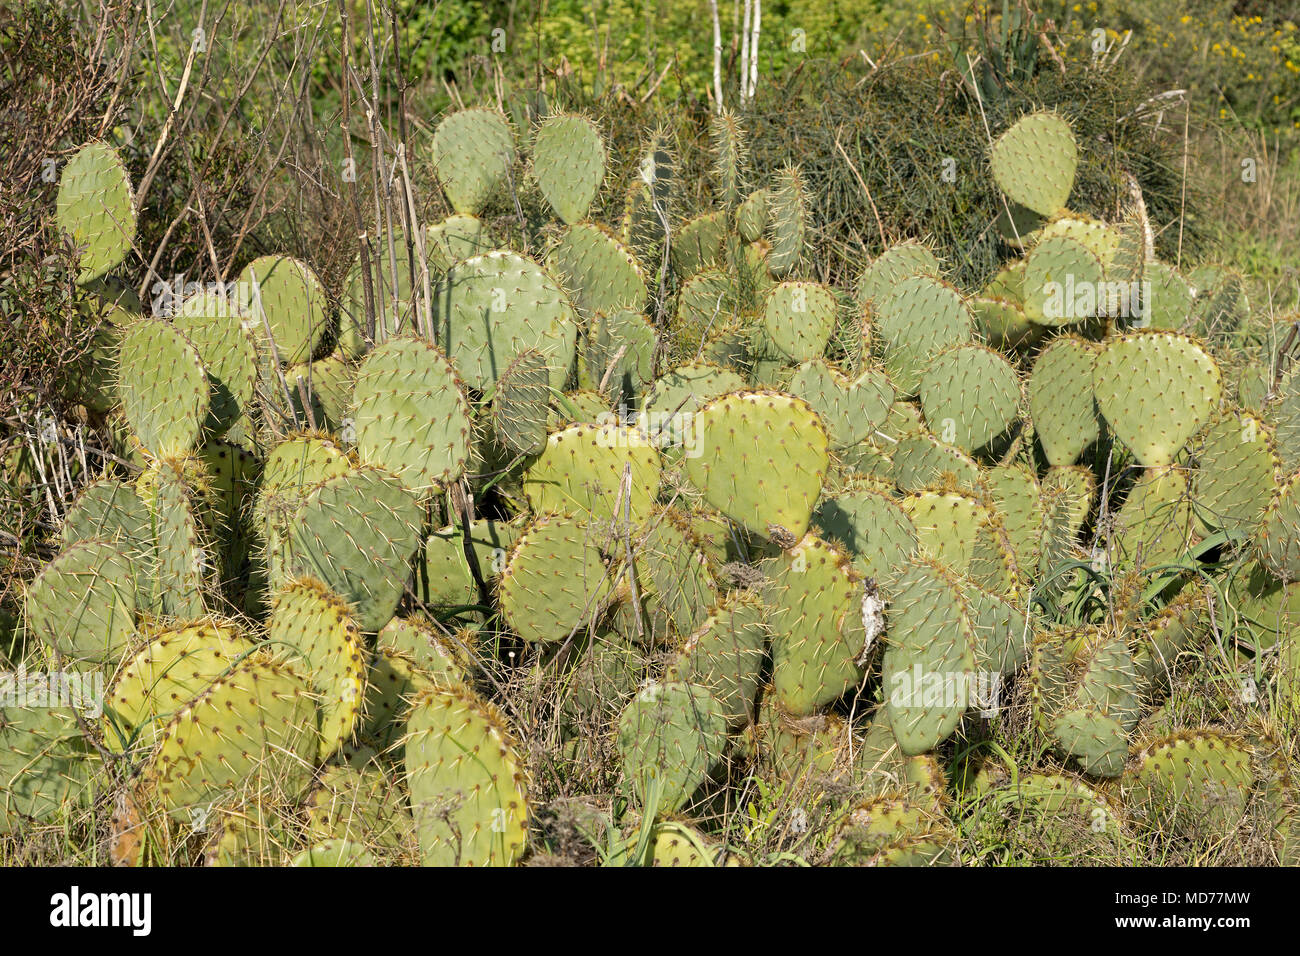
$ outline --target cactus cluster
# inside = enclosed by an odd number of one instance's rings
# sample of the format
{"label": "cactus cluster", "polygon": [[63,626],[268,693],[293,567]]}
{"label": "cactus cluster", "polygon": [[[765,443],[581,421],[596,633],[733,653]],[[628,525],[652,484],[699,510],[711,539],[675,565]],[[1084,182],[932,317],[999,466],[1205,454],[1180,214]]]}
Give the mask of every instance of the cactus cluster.
{"label": "cactus cluster", "polygon": [[[1234,298],[1222,281],[1205,290],[1150,254],[1139,208],[1106,223],[1068,209],[1080,147],[1063,117],[1042,111],[1020,117],[990,143],[989,169],[1006,202],[1001,226],[1012,259],[980,289],[958,288],[926,244],[909,238],[883,249],[848,290],[819,283],[806,188],[797,167],[754,185],[740,122],[726,113],[713,122],[715,205],[683,220],[670,137],[653,133],[629,189],[612,189],[608,145],[590,117],[557,112],[524,131],[491,107],[455,111],[435,125],[431,164],[453,215],[416,232],[417,262],[366,277],[362,255],[340,290],[328,290],[305,261],[273,254],[247,264],[234,297],[202,292],[160,317],[120,300],[105,314],[103,354],[77,384],[87,409],[110,422],[119,460],[66,513],[57,554],[26,588],[21,663],[30,671],[78,668],[104,683],[102,715],[79,721],[74,707],[0,706],[2,832],[37,826],[115,794],[114,855],[119,862],[508,865],[542,853],[539,803],[556,774],[624,795],[631,828],[596,839],[609,862],[700,865],[764,862],[715,826],[758,790],[804,794],[821,814],[795,831],[807,858],[819,863],[929,865],[963,861],[960,833],[977,816],[1008,812],[1061,825],[1102,812],[1095,838],[1112,846],[1158,833],[1225,837],[1259,797],[1289,834],[1292,793],[1262,731],[1162,721],[1172,676],[1233,634],[1242,669],[1271,668],[1285,710],[1300,671],[1291,598],[1300,575],[1300,376],[1234,392],[1200,330]],[[81,247],[83,297],[91,303],[135,236],[130,185],[111,149],[91,143],[66,167],[58,220]],[[529,253],[499,245],[486,211],[510,189],[556,217],[530,226]],[[1040,762],[1026,773],[970,757],[993,723],[1024,724]]]}

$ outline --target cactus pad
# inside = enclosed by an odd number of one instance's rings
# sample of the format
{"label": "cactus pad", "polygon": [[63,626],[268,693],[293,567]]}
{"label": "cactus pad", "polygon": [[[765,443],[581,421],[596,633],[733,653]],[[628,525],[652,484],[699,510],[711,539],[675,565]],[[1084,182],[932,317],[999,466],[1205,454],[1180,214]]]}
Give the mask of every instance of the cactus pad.
{"label": "cactus pad", "polygon": [[129,252],[136,237],[137,219],[133,191],[126,168],[115,150],[101,141],[82,146],[61,171],[56,203],[56,221],[61,229],[81,251],[76,282],[86,284],[105,274],[121,263]]}
{"label": "cactus pad", "polygon": [[776,528],[797,540],[806,530],[828,466],[828,436],[816,415],[804,401],[772,391],[746,391],[728,394],[712,400],[697,413],[699,456],[686,458],[686,472],[693,484],[700,488],[709,504],[756,533],[771,536]]}
{"label": "cactus pad", "polygon": [[617,741],[622,761],[624,779],[642,806],[648,806],[653,798],[656,812],[669,813],[685,805],[704,782],[725,748],[727,723],[725,709],[703,688],[684,682],[648,684],[625,709],[618,720]]}
{"label": "cactus pad", "polygon": [[363,461],[381,466],[397,477],[407,488],[423,494],[462,475],[469,455],[470,435],[469,407],[456,375],[441,351],[423,340],[403,337],[387,341],[371,351],[358,370],[354,394],[354,418],[358,451]]}
{"label": "cactus pad", "polygon": [[404,762],[417,836],[424,865],[509,866],[524,852],[529,814],[523,768],[507,725],[495,708],[466,691],[433,689],[421,694],[412,704],[404,746]]}
{"label": "cactus pad", "polygon": [[118,386],[126,418],[132,431],[148,454],[159,457],[187,453],[195,448],[210,408],[210,389],[208,376],[197,349],[178,331],[164,322],[143,318],[130,326],[123,335],[118,352]]}
{"label": "cactus pad", "polygon": [[541,516],[529,525],[511,551],[499,583],[499,601],[507,622],[526,640],[537,642],[560,641],[595,619],[612,590],[613,569],[606,566],[603,549],[616,550],[616,542],[610,542],[595,528],[578,519],[561,516]]}
{"label": "cactus pad", "polygon": [[323,481],[307,493],[290,524],[287,544],[289,560],[283,574],[313,576],[349,603],[357,625],[364,631],[378,631],[392,616],[407,584],[410,560],[418,545],[422,519],[418,499],[391,477],[376,468],[364,467]]}
{"label": "cactus pad", "polygon": [[920,400],[927,424],[944,441],[968,453],[983,447],[1010,427],[1019,412],[1021,393],[1020,383],[1015,371],[1005,359],[988,348],[972,344],[949,349],[937,356],[924,373],[920,382]]}
{"label": "cactus pad", "polygon": [[1028,403],[1038,437],[1050,465],[1071,465],[1099,436],[1099,425],[1093,397],[1093,371],[1100,351],[1096,345],[1071,335],[1064,335],[1056,338],[1039,354],[1028,382]]}
{"label": "cactus pad", "polygon": [[605,177],[606,161],[605,145],[595,125],[586,117],[573,114],[557,114],[546,119],[537,129],[533,144],[533,174],[544,197],[564,222],[571,225],[584,219]]}
{"label": "cactus pad", "polygon": [[469,109],[450,114],[439,123],[433,138],[433,164],[438,179],[452,206],[458,213],[477,214],[491,197],[505,182],[516,155],[513,134],[505,118],[498,112],[487,109]]}
{"label": "cactus pad", "polygon": [[1053,113],[1037,112],[1023,116],[993,142],[990,152],[990,160],[997,186],[1014,202],[1043,216],[1052,216],[1064,207],[1073,186],[1078,160],[1078,150],[1073,133],[1065,120]]}
{"label": "cactus pad", "polygon": [[1096,362],[1093,373],[1093,389],[1099,410],[1114,432],[1142,465],[1152,467],[1170,464],[1195,432],[1205,423],[1222,396],[1221,375],[1217,363],[1193,338],[1176,333],[1153,330],[1129,333],[1110,339]]}

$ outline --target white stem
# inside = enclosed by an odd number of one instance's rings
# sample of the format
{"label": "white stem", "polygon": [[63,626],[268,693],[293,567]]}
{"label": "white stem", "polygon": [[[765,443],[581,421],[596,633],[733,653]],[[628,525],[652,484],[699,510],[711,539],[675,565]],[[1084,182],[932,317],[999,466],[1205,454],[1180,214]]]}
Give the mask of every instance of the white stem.
{"label": "white stem", "polygon": [[750,77],[747,98],[752,101],[756,91],[756,87],[758,71],[758,57],[760,34],[761,10],[761,0],[753,0],[754,7],[753,22],[753,28],[750,57]]}
{"label": "white stem", "polygon": [[723,107],[721,76],[722,50],[722,44],[718,5],[717,0],[710,0],[713,31],[713,71],[715,102],[715,110],[720,114]]}
{"label": "white stem", "polygon": [[741,32],[741,60],[738,93],[740,104],[744,106],[749,67],[750,47],[750,28],[752,0],[744,0],[743,17]]}

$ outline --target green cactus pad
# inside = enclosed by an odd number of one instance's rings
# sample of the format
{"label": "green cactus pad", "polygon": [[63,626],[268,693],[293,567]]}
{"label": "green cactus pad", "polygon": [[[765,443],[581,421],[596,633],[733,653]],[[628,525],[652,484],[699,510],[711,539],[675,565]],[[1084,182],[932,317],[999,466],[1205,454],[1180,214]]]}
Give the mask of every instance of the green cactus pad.
{"label": "green cactus pad", "polygon": [[507,724],[496,708],[466,691],[432,689],[420,695],[412,704],[404,746],[404,764],[417,836],[424,866],[510,866],[522,855],[526,844],[529,813],[524,772]]}
{"label": "green cactus pad", "polygon": [[[973,584],[966,584],[962,589],[962,595],[967,603],[968,618],[975,638],[975,662],[977,669],[987,675],[995,672],[1004,675],[1012,674],[1026,659],[1032,634],[1026,614],[1010,602]],[[986,700],[979,703],[996,707],[999,702]],[[999,688],[986,686],[986,690],[995,691]]]}
{"label": "green cactus pad", "polygon": [[958,449],[944,443],[934,436],[926,433],[906,435],[892,446],[892,479],[905,492],[919,491],[929,487],[951,484],[972,491],[980,485],[981,473],[976,462]]}
{"label": "green cactus pad", "polygon": [[1029,320],[1022,304],[999,299],[978,296],[971,299],[969,305],[982,338],[995,347],[1004,350],[1027,347],[1040,339],[1043,327]]}
{"label": "green cactus pad", "polygon": [[984,473],[984,482],[989,491],[990,499],[1017,557],[1017,563],[1024,567],[1035,568],[1039,560],[1040,534],[1043,521],[1043,509],[1039,484],[1029,466],[1013,463],[990,469]]}
{"label": "green cactus pad", "polygon": [[569,228],[562,234],[548,254],[547,265],[553,275],[568,289],[580,315],[589,321],[597,313],[607,314],[626,309],[638,311],[645,306],[648,296],[646,278],[631,252],[624,247],[606,227],[592,223],[580,223]]}
{"label": "green cactus pad", "polygon": [[[343,429],[353,407],[356,370],[342,355],[335,353],[320,360],[290,367],[283,372],[292,397],[294,415],[311,429],[332,432]],[[300,392],[307,392],[307,403],[303,403]]]}
{"label": "green cactus pad", "polygon": [[883,583],[889,580],[914,552],[917,541],[916,529],[907,513],[887,495],[864,488],[825,498],[819,505],[813,519],[814,524],[823,535],[846,549],[855,568],[867,578]]}
{"label": "green cactus pad", "polygon": [[768,218],[771,247],[767,257],[768,268],[773,277],[784,278],[795,269],[803,253],[810,200],[804,178],[797,167],[786,166],[774,175],[768,202]]}
{"label": "green cactus pad", "polygon": [[282,364],[297,364],[310,359],[330,327],[325,289],[310,266],[300,260],[285,256],[269,255],[253,260],[241,273],[237,281],[235,301],[240,313],[247,316],[246,327],[268,352],[267,326],[275,346],[275,353]]}
{"label": "green cactus pad", "polygon": [[177,819],[186,823],[215,804],[235,799],[250,803],[260,800],[296,800],[309,785],[319,745],[317,709],[307,681],[291,668],[252,656],[233,668],[196,699],[179,710],[164,729],[159,747],[143,771],[142,789]]}
{"label": "green cactus pad", "polygon": [[522,352],[535,348],[545,355],[551,370],[551,386],[561,387],[573,360],[578,331],[578,316],[568,296],[546,270],[511,251],[499,250],[470,258],[451,270],[436,291],[435,316],[438,341],[468,385],[486,391]]}
{"label": "green cactus pad", "polygon": [[447,115],[438,125],[433,137],[433,164],[439,182],[456,212],[476,215],[498,189],[504,185],[516,155],[513,134],[504,116],[491,109],[467,109]]}
{"label": "green cactus pad", "polygon": [[745,388],[745,382],[736,372],[708,362],[695,362],[677,367],[658,377],[645,399],[638,424],[671,461],[680,459],[685,450],[695,450],[698,436],[694,416],[703,404],[716,397]]}
{"label": "green cactus pad", "polygon": [[1062,335],[1052,340],[1036,359],[1027,387],[1028,403],[1036,433],[1050,465],[1070,465],[1100,436],[1099,424],[1093,398],[1093,372],[1100,350],[1095,344],[1071,335]]}
{"label": "green cactus pad", "polygon": [[558,701],[560,716],[565,726],[580,735],[588,734],[593,723],[601,727],[611,726],[636,692],[645,675],[648,660],[637,646],[615,633],[594,634],[574,666],[564,673],[562,698]]}
{"label": "green cactus pad", "polygon": [[659,340],[653,325],[642,313],[624,310],[595,316],[579,356],[578,373],[579,384],[585,388],[605,391],[615,403],[637,401],[654,383],[654,362]]}
{"label": "green cactus pad", "polygon": [[319,482],[351,471],[355,463],[330,437],[316,434],[302,434],[289,437],[271,450],[264,465],[257,498],[254,505],[254,523],[260,530],[269,552],[279,536],[286,535],[291,521],[307,491]]}
{"label": "green cactus pad", "polygon": [[882,667],[888,719],[903,755],[924,754],[949,736],[957,726],[967,706],[974,675],[976,640],[963,601],[950,575],[938,566],[916,561],[901,572],[889,590],[885,613],[887,646]]}
{"label": "green cactus pad", "polygon": [[970,576],[977,583],[998,593],[1004,593],[1014,586],[1016,568],[1006,535],[992,511],[979,500],[958,493],[927,491],[909,495],[902,499],[901,506],[911,519],[917,532],[918,548],[958,574]]}
{"label": "green cactus pad", "polygon": [[142,746],[147,751],[152,750],[164,728],[178,710],[195,699],[255,647],[231,624],[208,619],[184,626],[154,632],[147,643],[125,664],[109,690],[104,719],[106,743],[114,750],[127,750]]}
{"label": "green cactus pad", "polygon": [[362,709],[365,718],[363,727],[359,736],[364,747],[373,748],[386,758],[397,753],[406,730],[406,721],[411,702],[420,694],[439,685],[408,657],[383,646],[379,646],[372,655],[367,680],[365,702]]}
{"label": "green cactus pad", "polygon": [[995,224],[1000,238],[1012,248],[1022,252],[1031,247],[1041,234],[1044,223],[1044,217],[1008,199],[1003,208],[999,209]]}
{"label": "green cactus pad", "polygon": [[1183,330],[1188,323],[1193,313],[1193,289],[1174,267],[1158,261],[1145,263],[1143,277],[1144,281],[1149,283],[1150,297],[1144,302],[1140,325],[1155,329]]}
{"label": "green cactus pad", "polygon": [[409,578],[409,562],[419,544],[422,516],[417,496],[403,488],[394,478],[375,468],[365,467],[325,480],[308,492],[288,527],[287,563],[282,572],[283,581],[293,576],[314,576],[349,604],[357,625],[364,631],[377,631],[392,617]]}
{"label": "green cactus pad", "polygon": [[75,301],[78,312],[93,329],[88,347],[69,370],[68,395],[94,412],[105,415],[119,404],[116,382],[116,358],[123,329],[139,319],[142,313],[140,301],[134,290],[120,282],[101,279],[84,286]]}
{"label": "green cactus pad", "polygon": [[727,234],[727,219],[723,212],[710,212],[684,222],[674,235],[671,250],[671,263],[675,274],[683,280],[707,268],[721,264],[723,257],[723,249]]}
{"label": "green cactus pad", "polygon": [[211,292],[200,292],[185,299],[171,320],[173,327],[180,331],[197,351],[209,377],[211,391],[206,428],[213,435],[222,435],[247,413],[253,399],[257,376],[257,356],[254,341],[244,329],[243,319],[228,298]]}
{"label": "green cactus pad", "polygon": [[438,274],[444,273],[454,265],[470,257],[487,252],[499,245],[481,220],[472,215],[456,213],[436,224],[426,227],[426,253],[431,269]]}
{"label": "green cactus pad", "polygon": [[1242,821],[1253,783],[1250,750],[1235,739],[1208,731],[1184,731],[1157,740],[1145,746],[1136,756],[1134,768],[1124,776],[1122,783],[1126,807],[1150,825],[1185,833],[1205,832],[1221,834],[1232,832]]}
{"label": "green cactus pad", "polygon": [[596,618],[611,592],[616,568],[606,568],[603,549],[615,550],[616,542],[610,542],[595,528],[576,518],[555,515],[538,517],[527,527],[509,554],[498,588],[500,605],[508,623],[526,640],[536,642],[562,641]]}
{"label": "green cactus pad", "polygon": [[677,344],[676,352],[686,359],[695,360],[700,358],[700,353],[708,344],[711,335],[731,327],[738,312],[738,290],[734,278],[726,272],[712,268],[705,268],[694,273],[682,282],[677,296],[674,310],[668,321],[669,339]]}
{"label": "green cactus pad", "polygon": [[358,842],[390,852],[402,852],[414,844],[414,824],[400,788],[393,783],[385,769],[373,759],[361,766],[331,766],[322,771],[319,784],[305,801],[307,837],[316,840],[338,839]]}
{"label": "green cactus pad", "polygon": [[405,617],[393,617],[377,635],[377,646],[410,659],[422,670],[423,675],[439,685],[448,687],[467,684],[471,663],[468,653],[451,639],[444,636],[430,621],[418,616]]}
{"label": "green cactus pad", "polygon": [[1153,330],[1132,332],[1110,339],[1095,363],[1093,374],[1093,389],[1099,410],[1113,431],[1144,467],[1169,465],[1196,431],[1205,423],[1223,395],[1221,376],[1217,363],[1194,338],[1177,333]]}
{"label": "green cactus pad", "polygon": [[564,222],[572,225],[585,218],[603,182],[606,169],[606,147],[594,123],[584,116],[572,114],[558,114],[545,119],[537,130],[533,142],[533,174],[544,197]]}
{"label": "green cactus pad", "polygon": [[647,591],[645,603],[651,605],[655,624],[661,619],[668,629],[684,638],[694,632],[717,599],[717,589],[704,556],[696,545],[689,519],[685,513],[673,508],[658,508],[646,523],[646,528],[634,543],[633,548],[638,584]]}
{"label": "green cactus pad", "polygon": [[358,369],[353,401],[353,413],[358,451],[363,461],[384,467],[410,489],[423,495],[463,474],[469,454],[470,434],[469,408],[460,384],[451,366],[439,349],[421,339],[401,337],[390,340],[372,350]]}
{"label": "green cactus pad", "polygon": [[597,426],[578,424],[552,433],[542,454],[527,471],[523,486],[535,513],[551,512],[622,521],[627,514],[636,525],[648,514],[651,504],[658,496],[661,479],[659,457],[650,440],[637,427],[611,424]]}
{"label": "green cactus pad", "polygon": [[137,587],[131,556],[123,551],[121,543],[97,539],[87,539],[68,546],[40,572],[28,587],[25,600],[28,634],[71,663],[93,664],[103,662],[113,665],[134,635]]}
{"label": "green cactus pad", "polygon": [[1054,489],[1060,489],[1065,496],[1062,503],[1068,518],[1068,533],[1070,537],[1077,536],[1091,510],[1097,490],[1097,480],[1092,471],[1083,466],[1053,466],[1048,469],[1041,479],[1041,494],[1046,495]]}
{"label": "green cactus pad", "polygon": [[923,274],[908,277],[894,284],[891,291],[876,301],[873,346],[880,356],[891,379],[902,396],[915,395],[925,370],[939,353],[952,346],[964,344],[970,340],[974,321],[969,308],[955,289],[935,277]]}
{"label": "green cactus pad", "polygon": [[56,202],[56,222],[65,235],[80,249],[77,283],[86,284],[107,273],[123,261],[134,243],[137,226],[135,199],[127,170],[116,151],[106,143],[94,142],[81,147],[61,171]]}
{"label": "green cactus pad", "polygon": [[1103,290],[1104,266],[1091,249],[1070,236],[1057,235],[1045,238],[1033,247],[1027,259],[1024,281],[1024,313],[1031,322],[1050,327],[1055,327],[1086,321],[1100,314],[1104,305],[1099,290]]}
{"label": "green cactus pad", "polygon": [[163,613],[182,618],[203,617],[206,607],[205,594],[220,577],[219,556],[203,517],[213,505],[205,477],[194,476],[184,462],[167,460],[145,475],[152,479],[152,501],[157,559],[157,594]]}
{"label": "green cactus pad", "polygon": [[1193,505],[1203,528],[1249,537],[1259,526],[1265,511],[1276,490],[1281,464],[1273,448],[1272,429],[1252,413],[1230,410],[1211,423],[1193,447],[1199,464],[1194,476]]}
{"label": "green cactus pad", "polygon": [[1182,559],[1195,537],[1197,529],[1186,475],[1181,469],[1171,468],[1149,469],[1138,479],[1115,518],[1118,548],[1123,559],[1130,562],[1140,559],[1143,566],[1152,567]]}
{"label": "green cactus pad", "polygon": [[1275,576],[1284,581],[1300,580],[1300,496],[1296,493],[1300,483],[1300,471],[1281,482],[1264,513],[1262,523],[1255,536],[1255,543],[1261,563]]}
{"label": "green cactus pad", "polygon": [[101,479],[86,486],[66,512],[60,532],[61,543],[65,548],[84,540],[99,539],[114,543],[123,555],[128,556],[136,582],[136,608],[141,609],[152,608],[157,557],[154,543],[152,519],[149,508],[130,485],[114,479]]}
{"label": "green cactus pad", "polygon": [[790,393],[803,399],[821,418],[828,431],[833,447],[842,448],[861,442],[886,420],[895,398],[893,386],[882,371],[871,369],[865,370],[856,379],[850,380],[824,361],[819,359],[800,365],[790,385]]}
{"label": "green cactus pad", "polygon": [[787,786],[834,780],[839,776],[848,730],[843,720],[834,714],[815,714],[805,717],[797,717],[784,713],[768,687],[762,691],[762,701],[756,733],[759,763],[776,780]]}
{"label": "green cactus pad", "polygon": [[210,406],[210,387],[207,373],[197,350],[184,335],[166,323],[151,319],[142,319],[130,326],[123,334],[118,353],[118,387],[125,415],[131,430],[149,455],[156,457],[184,454],[196,448]]}
{"label": "green cactus pad", "polygon": [[1300,375],[1292,373],[1285,376],[1272,387],[1273,397],[1264,410],[1269,421],[1274,426],[1277,451],[1282,460],[1284,472],[1290,473],[1300,468]]}
{"label": "green cactus pad", "polygon": [[309,678],[317,697],[321,722],[320,759],[324,760],[351,741],[358,727],[366,677],[365,647],[359,630],[343,600],[314,579],[304,578],[290,582],[275,593],[267,626],[268,639],[275,645],[272,650]]}
{"label": "green cactus pad", "polygon": [[44,821],[53,819],[62,811],[82,808],[90,795],[95,764],[94,751],[78,725],[74,710],[69,707],[28,706],[24,704],[0,706],[0,835],[13,834],[21,828],[25,819]]}
{"label": "green cactus pad", "polygon": [[811,534],[775,558],[763,590],[764,601],[772,609],[767,621],[771,629],[773,662],[772,683],[776,698],[785,712],[802,717],[830,703],[858,684],[862,673],[860,664],[870,637],[863,619],[864,584],[845,554]]}
{"label": "green cactus pad", "polygon": [[1118,722],[1090,708],[1068,710],[1055,720],[1051,728],[1062,750],[1076,758],[1085,773],[1096,777],[1113,778],[1122,774],[1128,749],[1127,734]]}
{"label": "green cactus pad", "polygon": [[736,223],[737,233],[744,242],[751,243],[758,241],[769,228],[769,209],[771,192],[767,189],[757,189],[750,193],[740,204],[736,211]]}
{"label": "green cactus pad", "polygon": [[648,684],[620,715],[617,728],[617,741],[625,781],[641,805],[648,806],[653,798],[656,813],[670,813],[686,804],[708,777],[713,767],[722,757],[726,742],[727,721],[725,708],[704,688],[684,682]]}
{"label": "green cactus pad", "polygon": [[813,282],[789,281],[775,285],[767,295],[762,308],[762,339],[764,344],[781,356],[795,362],[805,362],[820,356],[826,347],[834,328],[838,311],[838,304],[832,291],[825,286]]}
{"label": "green cactus pad", "polygon": [[349,867],[371,867],[379,865],[369,850],[359,844],[343,840],[326,840],[298,853],[289,863],[289,867],[322,867],[326,868]]}
{"label": "green cactus pad", "polygon": [[517,454],[534,455],[541,453],[546,447],[548,410],[551,393],[550,381],[551,370],[543,353],[534,349],[522,352],[498,378],[491,405],[491,422],[494,436],[506,450]]}
{"label": "green cactus pad", "polygon": [[888,247],[868,265],[856,284],[855,297],[861,305],[870,306],[887,298],[897,284],[911,276],[924,275],[939,278],[942,271],[940,262],[929,247],[915,240],[907,240]]}
{"label": "green cactus pad", "polygon": [[1050,216],[1064,208],[1074,182],[1078,160],[1078,150],[1073,133],[1065,120],[1053,113],[1037,112],[1024,115],[993,142],[990,151],[990,162],[997,185],[1012,201],[1043,216]]}
{"label": "green cactus pad", "polygon": [[683,682],[705,688],[719,704],[730,726],[741,726],[752,718],[759,688],[762,665],[766,655],[768,631],[763,620],[763,607],[756,597],[743,591],[732,593],[709,611],[706,619],[685,641],[666,669],[666,681]]}
{"label": "green cactus pad", "polygon": [[924,373],[920,382],[920,400],[927,424],[943,441],[969,453],[986,445],[1009,428],[1019,412],[1021,390],[1019,378],[1009,363],[997,353],[983,346],[971,344],[950,349],[937,356]]}
{"label": "green cactus pad", "polygon": [[831,859],[831,865],[848,866],[935,866],[952,864],[956,835],[944,817],[923,806],[918,806],[894,795],[874,799],[850,811],[835,837]]}
{"label": "green cactus pad", "polygon": [[757,534],[782,535],[798,540],[806,531],[828,467],[828,436],[815,413],[804,401],[775,392],[745,391],[726,394],[707,403],[697,414],[699,455],[685,457],[686,474],[710,505]]}

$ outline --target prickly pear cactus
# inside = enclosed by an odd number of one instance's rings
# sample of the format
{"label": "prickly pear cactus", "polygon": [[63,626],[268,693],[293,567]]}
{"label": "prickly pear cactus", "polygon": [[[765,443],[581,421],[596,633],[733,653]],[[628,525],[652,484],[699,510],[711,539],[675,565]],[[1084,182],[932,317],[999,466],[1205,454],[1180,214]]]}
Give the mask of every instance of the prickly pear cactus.
{"label": "prickly pear cactus", "polygon": [[622,762],[624,780],[641,805],[661,813],[669,813],[684,806],[705,781],[725,748],[727,722],[724,708],[704,688],[684,682],[650,683],[638,693],[619,718],[617,726],[617,740]]}
{"label": "prickly pear cactus", "polygon": [[135,241],[137,225],[135,198],[126,168],[116,151],[106,143],[96,142],[81,147],[63,167],[59,182],[56,221],[64,233],[80,251],[77,283],[86,284],[100,277],[123,262]]}
{"label": "prickly pear cactus", "polygon": [[[1290,317],[1263,313],[1252,279],[1221,265],[1165,265],[1155,252],[1176,231],[1096,136],[1047,107],[1016,117],[988,98],[989,145],[990,227],[956,243],[1004,244],[1009,258],[977,277],[939,257],[956,239],[932,223],[889,245],[887,214],[862,231],[863,259],[849,268],[824,239],[837,200],[794,164],[775,169],[738,112],[684,114],[634,136],[569,109],[572,80],[560,69],[542,91],[504,85],[498,102],[431,117],[372,189],[355,189],[362,225],[345,249],[276,250],[262,228],[231,288],[195,284],[146,313],[138,296],[193,243],[139,249],[135,202],[122,160],[103,142],[68,152],[52,213],[77,264],[59,283],[85,346],[55,383],[64,402],[25,406],[0,429],[17,588],[0,588],[0,860],[101,858],[136,865],[510,865],[577,856],[609,865],[942,865],[958,863],[1296,860],[1298,801],[1284,761],[1300,716],[1300,389]],[[1119,170],[1115,215],[1096,219],[1104,169]]]}
{"label": "prickly pear cactus", "polygon": [[470,452],[470,412],[459,381],[449,362],[436,347],[418,338],[393,338],[371,351],[360,366],[354,388],[352,414],[358,452],[363,461],[383,467],[398,478],[409,489],[424,494],[461,476]]}
{"label": "prickly pear cactus", "polygon": [[495,708],[466,691],[436,689],[425,692],[413,702],[404,745],[404,766],[421,854],[424,865],[510,866],[523,852],[527,841],[528,807],[525,778],[508,728]]}
{"label": "prickly pear cactus", "polygon": [[804,401],[773,391],[743,391],[724,395],[705,404],[695,416],[699,453],[685,458],[685,470],[692,483],[702,491],[708,503],[758,535],[797,541],[806,531],[828,467],[829,437],[819,418]]}

